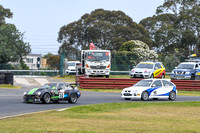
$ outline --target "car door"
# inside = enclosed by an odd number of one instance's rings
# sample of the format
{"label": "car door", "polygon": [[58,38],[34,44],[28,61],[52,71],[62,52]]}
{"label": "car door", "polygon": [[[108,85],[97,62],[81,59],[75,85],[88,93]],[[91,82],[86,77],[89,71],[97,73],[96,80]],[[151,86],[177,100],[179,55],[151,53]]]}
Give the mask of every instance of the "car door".
{"label": "car door", "polygon": [[154,77],[158,78],[162,77],[162,73],[164,69],[160,66],[162,65],[158,63],[156,63],[154,69]]}
{"label": "car door", "polygon": [[166,80],[162,80],[163,86],[163,88],[161,96],[169,96],[169,93],[174,89],[174,85],[170,82]]}
{"label": "car door", "polygon": [[153,98],[157,98],[157,96],[161,93],[162,93],[163,86],[161,81],[159,80],[155,80],[152,84],[151,86],[152,90],[150,93],[150,97]]}

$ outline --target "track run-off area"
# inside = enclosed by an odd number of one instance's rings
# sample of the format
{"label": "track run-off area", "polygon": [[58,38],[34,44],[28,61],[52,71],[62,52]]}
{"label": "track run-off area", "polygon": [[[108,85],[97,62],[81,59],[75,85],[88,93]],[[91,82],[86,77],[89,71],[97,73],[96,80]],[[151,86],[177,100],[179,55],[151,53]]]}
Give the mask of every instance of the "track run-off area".
{"label": "track run-off area", "polygon": [[[67,102],[52,103],[48,104],[32,103],[23,103],[23,94],[24,92],[32,89],[32,85],[27,87],[23,87],[20,89],[12,89],[0,88],[0,119],[2,119],[19,116],[38,112],[42,111],[53,110],[57,110],[69,108],[75,106],[86,105],[90,104],[107,103],[129,102],[144,102],[140,100],[133,100],[127,101],[123,99],[120,98],[121,94],[119,93],[103,92],[99,92],[81,91],[82,95],[81,96],[78,100],[76,104],[70,104]],[[195,101],[200,101],[200,96],[180,96],[178,95],[175,101],[169,101],[172,102]],[[166,100],[162,99],[164,100],[155,100],[145,101],[145,102],[164,102],[168,102],[167,98]]]}

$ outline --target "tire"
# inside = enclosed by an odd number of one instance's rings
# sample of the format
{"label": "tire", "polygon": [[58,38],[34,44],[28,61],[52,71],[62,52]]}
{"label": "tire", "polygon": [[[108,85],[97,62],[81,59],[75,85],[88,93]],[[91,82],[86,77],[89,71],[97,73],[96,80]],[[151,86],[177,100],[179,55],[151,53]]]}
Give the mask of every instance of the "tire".
{"label": "tire", "polygon": [[164,74],[160,77],[163,79],[165,79],[165,75]]}
{"label": "tire", "polygon": [[193,73],[191,76],[191,80],[195,80],[195,75]]}
{"label": "tire", "polygon": [[78,98],[76,94],[71,94],[69,98],[68,102],[73,104],[76,103]]}
{"label": "tire", "polygon": [[174,101],[176,98],[176,93],[173,91],[171,91],[169,95],[169,100],[170,100]]}
{"label": "tire", "polygon": [[49,94],[47,93],[45,93],[42,98],[42,102],[46,104],[49,104],[51,100],[51,98]]}
{"label": "tire", "polygon": [[144,91],[141,96],[141,100],[146,101],[149,99],[149,95],[147,91]]}
{"label": "tire", "polygon": [[109,75],[106,75],[106,78],[109,78]]}
{"label": "tire", "polygon": [[150,77],[150,78],[154,78],[154,77],[153,73]]}
{"label": "tire", "polygon": [[131,98],[125,98],[125,100],[131,100]]}

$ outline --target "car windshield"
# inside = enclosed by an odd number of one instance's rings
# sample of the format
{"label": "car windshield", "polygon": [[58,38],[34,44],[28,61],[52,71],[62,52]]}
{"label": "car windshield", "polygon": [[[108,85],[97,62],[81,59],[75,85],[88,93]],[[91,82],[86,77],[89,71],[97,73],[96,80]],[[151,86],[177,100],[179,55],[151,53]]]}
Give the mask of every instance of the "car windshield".
{"label": "car windshield", "polygon": [[49,84],[45,84],[41,87],[43,88],[48,89],[56,89],[57,84],[55,83],[47,83]]}
{"label": "car windshield", "polygon": [[177,68],[178,69],[193,69],[194,68],[194,64],[179,64]]}
{"label": "car windshield", "polygon": [[90,61],[109,61],[109,52],[88,52],[87,55],[87,60]]}
{"label": "car windshield", "polygon": [[151,84],[153,80],[142,80],[140,81],[134,85],[132,86],[136,87],[140,87],[138,86],[145,87],[149,87]]}
{"label": "car windshield", "polygon": [[136,68],[140,68],[153,69],[153,64],[147,64],[141,63],[137,65]]}

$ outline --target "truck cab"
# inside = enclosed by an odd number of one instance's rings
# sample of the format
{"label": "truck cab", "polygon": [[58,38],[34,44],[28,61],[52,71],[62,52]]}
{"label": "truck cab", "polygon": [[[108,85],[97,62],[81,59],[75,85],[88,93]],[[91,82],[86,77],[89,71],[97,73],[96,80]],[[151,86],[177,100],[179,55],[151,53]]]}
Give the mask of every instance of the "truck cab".
{"label": "truck cab", "polygon": [[199,70],[200,72],[199,63],[197,62],[184,62],[180,63],[174,70],[173,69],[170,75],[171,79],[188,79],[195,80],[195,77],[199,74],[200,76]]}
{"label": "truck cab", "polygon": [[106,76],[108,78],[110,73],[111,65],[111,55],[110,50],[82,50],[81,53],[81,73],[85,74],[87,76]]}

